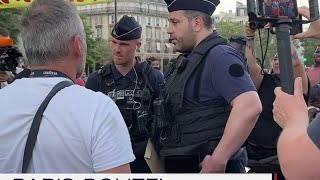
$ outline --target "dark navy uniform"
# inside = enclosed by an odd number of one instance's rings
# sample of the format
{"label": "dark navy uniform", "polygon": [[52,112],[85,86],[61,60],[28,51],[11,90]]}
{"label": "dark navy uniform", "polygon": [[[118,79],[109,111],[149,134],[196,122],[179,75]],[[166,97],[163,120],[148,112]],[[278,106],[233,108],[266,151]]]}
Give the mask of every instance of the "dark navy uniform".
{"label": "dark navy uniform", "polygon": [[[150,63],[146,61],[141,62],[136,58],[136,63],[133,69],[132,69],[124,76],[119,72],[114,64],[108,64],[104,66],[98,71],[91,74],[88,78],[86,85],[86,87],[92,90],[101,92],[109,96],[117,105],[120,110],[128,128],[131,139],[133,149],[136,159],[134,162],[130,163],[132,173],[150,173],[150,170],[144,159],[144,154],[148,140],[151,136],[151,128],[153,121],[152,104],[153,100],[159,96],[160,87],[164,82],[161,72],[152,68]],[[141,32],[138,27],[140,27],[134,19],[127,16],[124,16],[115,27],[112,32],[112,36],[119,40],[130,40],[140,38]]]}
{"label": "dark navy uniform", "polygon": [[[184,54],[179,56],[175,65],[165,74],[166,80],[164,91],[164,95],[165,121],[162,125],[164,126],[160,137],[162,145],[160,154],[165,157],[166,172],[181,173],[196,173],[200,171],[199,164],[206,155],[211,155],[218,144],[223,134],[231,109],[230,102],[236,97],[246,92],[256,90],[248,74],[245,69],[241,56],[235,49],[227,45],[226,39],[220,37],[216,31],[203,40],[188,54]],[[203,1],[187,0],[180,0],[172,1],[167,1],[169,12],[180,10],[194,10],[203,12],[211,15],[219,3],[218,0]],[[244,172],[244,168],[246,164],[246,153],[241,149],[231,158],[227,165],[226,172]]]}
{"label": "dark navy uniform", "polygon": [[320,124],[320,114],[318,114],[315,118],[310,124],[308,127],[307,131],[308,135],[313,142],[318,148],[320,151],[320,130],[319,132]]}

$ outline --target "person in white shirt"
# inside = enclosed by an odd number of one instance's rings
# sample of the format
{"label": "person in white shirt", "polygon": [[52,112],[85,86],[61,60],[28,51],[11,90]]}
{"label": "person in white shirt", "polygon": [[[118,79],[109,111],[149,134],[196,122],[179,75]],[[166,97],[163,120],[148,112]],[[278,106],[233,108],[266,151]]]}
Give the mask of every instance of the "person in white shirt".
{"label": "person in white shirt", "polygon": [[[0,173],[21,173],[24,151],[28,134],[37,109],[54,86],[61,81],[74,81],[80,76],[84,69],[86,53],[86,45],[84,28],[76,9],[69,3],[63,0],[34,0],[22,18],[21,31],[21,43],[32,72],[30,78],[18,79],[8,86],[0,91],[0,128]],[[112,100],[101,93],[97,93],[80,86],[73,85],[63,89],[55,95],[44,112],[30,163],[26,172],[31,173],[130,173],[129,163],[135,159],[132,149],[128,131],[119,110]]]}

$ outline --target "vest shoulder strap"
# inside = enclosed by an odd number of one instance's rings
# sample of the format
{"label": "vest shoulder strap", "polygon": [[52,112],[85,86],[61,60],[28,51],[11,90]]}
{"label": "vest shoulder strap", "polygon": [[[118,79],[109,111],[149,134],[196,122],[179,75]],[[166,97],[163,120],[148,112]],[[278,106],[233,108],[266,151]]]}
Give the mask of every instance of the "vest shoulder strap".
{"label": "vest shoulder strap", "polygon": [[203,56],[205,56],[211,49],[217,45],[225,45],[227,44],[227,40],[226,39],[221,37],[218,37],[212,40],[208,41],[207,41],[203,43],[201,43],[195,48],[194,52]]}
{"label": "vest shoulder strap", "polygon": [[[194,68],[198,67],[199,63],[204,61],[205,58],[212,48],[218,45],[222,45],[227,44],[227,40],[221,37],[218,37],[212,40],[203,42],[198,45],[192,52],[192,53],[187,56],[187,59],[191,59],[196,61],[188,61],[188,65],[190,63],[193,63],[189,65]],[[187,64],[187,61],[182,57],[186,57],[186,56],[181,54],[177,59],[177,64],[176,68],[178,68],[180,73],[181,72],[184,71],[185,68]]]}
{"label": "vest shoulder strap", "polygon": [[197,102],[200,102],[200,86],[203,69],[205,65],[205,60],[207,55],[208,55],[212,48],[213,48],[218,45],[225,45],[227,44],[227,40],[223,38],[220,37],[208,42],[199,45],[202,47],[197,47],[196,52],[198,52],[199,59],[201,59],[201,61],[198,67],[198,69],[196,75],[196,79],[195,90],[193,94]]}
{"label": "vest shoulder strap", "polygon": [[115,82],[112,76],[111,64],[106,64],[98,70],[98,74],[99,76],[98,81],[99,91],[100,91],[105,94],[107,94],[108,91],[114,89]]}
{"label": "vest shoulder strap", "polygon": [[142,73],[144,73],[145,75],[149,75],[152,69],[151,62],[149,61],[143,61],[141,64],[142,69],[141,67]]}
{"label": "vest shoulder strap", "polygon": [[[143,61],[143,63],[142,61],[140,65],[141,67],[141,71],[142,77],[146,88],[147,86],[148,90],[149,88],[151,92],[154,92],[154,90],[152,86],[150,85],[149,80],[149,74],[151,73],[152,69],[151,62],[149,61]],[[139,75],[138,77],[140,78]]]}
{"label": "vest shoulder strap", "polygon": [[99,69],[98,74],[101,76],[106,76],[110,74],[111,74],[111,64],[107,64],[105,65]]}

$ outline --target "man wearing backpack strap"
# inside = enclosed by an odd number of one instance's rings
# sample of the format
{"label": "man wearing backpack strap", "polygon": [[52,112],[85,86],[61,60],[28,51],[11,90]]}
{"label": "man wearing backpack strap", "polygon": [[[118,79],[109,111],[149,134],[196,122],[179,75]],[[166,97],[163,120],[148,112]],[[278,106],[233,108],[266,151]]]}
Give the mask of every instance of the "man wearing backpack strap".
{"label": "man wearing backpack strap", "polygon": [[[81,20],[75,7],[65,0],[34,0],[22,18],[21,31],[21,46],[24,51],[32,72],[29,78],[16,79],[10,86],[0,90],[0,125],[1,129],[0,134],[0,173],[19,173],[23,172],[30,173],[130,173],[129,163],[135,159],[131,146],[129,135],[119,110],[113,101],[103,94],[93,92],[77,85],[67,86],[74,83],[83,71],[86,57],[86,44],[84,28]],[[67,84],[60,83],[67,82]]]}

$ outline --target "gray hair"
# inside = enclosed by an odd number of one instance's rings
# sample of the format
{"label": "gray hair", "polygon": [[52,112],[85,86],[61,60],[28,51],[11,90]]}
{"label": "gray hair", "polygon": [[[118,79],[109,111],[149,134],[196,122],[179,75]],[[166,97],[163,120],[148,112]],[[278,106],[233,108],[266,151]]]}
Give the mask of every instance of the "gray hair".
{"label": "gray hair", "polygon": [[191,10],[184,10],[184,12],[188,20],[190,21],[196,17],[200,16],[203,20],[204,22],[204,26],[208,29],[214,28],[213,27],[213,21],[211,17],[207,14],[199,11]]}
{"label": "gray hair", "polygon": [[28,64],[33,65],[43,65],[61,60],[67,56],[69,52],[69,43],[75,36],[79,36],[82,42],[83,46],[82,48],[86,49],[85,34],[82,22],[75,7],[64,0],[35,0],[27,9],[22,19],[20,39],[19,49],[25,56],[28,60]]}

